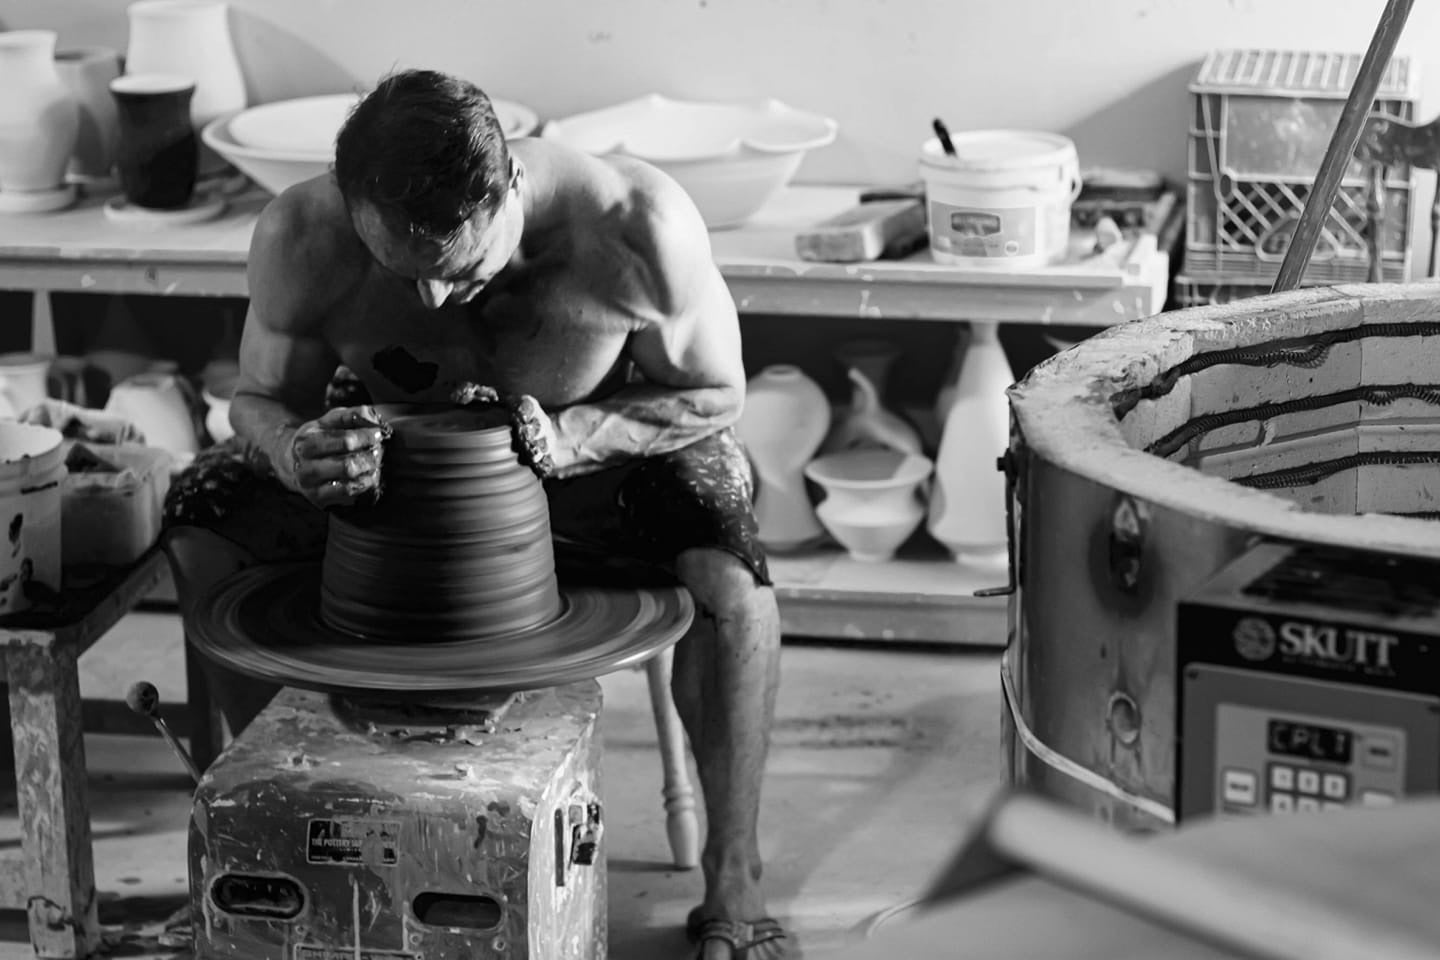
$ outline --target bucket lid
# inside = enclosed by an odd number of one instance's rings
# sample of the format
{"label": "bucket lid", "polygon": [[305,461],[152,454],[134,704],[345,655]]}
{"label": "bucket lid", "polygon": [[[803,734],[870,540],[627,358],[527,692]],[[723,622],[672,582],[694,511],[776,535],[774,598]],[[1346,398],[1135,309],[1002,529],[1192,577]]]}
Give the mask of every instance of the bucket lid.
{"label": "bucket lid", "polygon": [[928,139],[922,147],[922,159],[933,164],[978,172],[1003,172],[1078,163],[1074,142],[1061,135],[1038,131],[996,129],[969,131],[950,134],[957,156],[946,155],[937,138]]}

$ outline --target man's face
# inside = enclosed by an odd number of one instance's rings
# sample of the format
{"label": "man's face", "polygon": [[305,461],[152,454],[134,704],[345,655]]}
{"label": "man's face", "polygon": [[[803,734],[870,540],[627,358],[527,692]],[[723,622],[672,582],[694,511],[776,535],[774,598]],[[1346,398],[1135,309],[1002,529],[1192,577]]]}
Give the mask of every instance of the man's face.
{"label": "man's face", "polygon": [[522,200],[513,182],[493,217],[477,212],[453,237],[442,243],[409,235],[403,226],[369,203],[359,202],[352,211],[352,221],[359,236],[381,267],[413,283],[422,302],[430,309],[437,309],[447,303],[463,304],[474,298],[510,261],[519,245],[523,226]]}

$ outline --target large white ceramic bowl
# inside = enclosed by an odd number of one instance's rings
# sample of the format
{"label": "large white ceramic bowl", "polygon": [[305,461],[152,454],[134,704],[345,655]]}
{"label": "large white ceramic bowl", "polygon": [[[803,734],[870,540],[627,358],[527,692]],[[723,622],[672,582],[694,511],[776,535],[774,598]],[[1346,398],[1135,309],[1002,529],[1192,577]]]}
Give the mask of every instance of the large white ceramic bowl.
{"label": "large white ceramic bowl", "polygon": [[672,176],[691,195],[707,225],[713,229],[737,226],[749,219],[791,179],[808,151],[829,145],[837,136],[838,125],[830,118],[791,107],[775,99],[746,102],[704,102],[675,100],[656,93],[627,102],[549,122],[541,135],[595,155],[624,154],[650,162]]}
{"label": "large white ceramic bowl", "polygon": [[929,458],[892,449],[858,448],[820,456],[806,465],[804,474],[824,489],[826,495],[815,511],[827,532],[857,560],[881,563],[891,558],[897,549],[915,532],[925,514],[922,484],[932,475],[933,463]]}
{"label": "large white ceramic bowl", "polygon": [[[213,120],[201,130],[202,141],[270,193],[277,194],[290,186],[326,172],[333,164],[335,139],[359,94],[340,94],[292,99],[251,107]],[[539,124],[537,114],[521,104],[491,98],[507,139],[529,136]]]}

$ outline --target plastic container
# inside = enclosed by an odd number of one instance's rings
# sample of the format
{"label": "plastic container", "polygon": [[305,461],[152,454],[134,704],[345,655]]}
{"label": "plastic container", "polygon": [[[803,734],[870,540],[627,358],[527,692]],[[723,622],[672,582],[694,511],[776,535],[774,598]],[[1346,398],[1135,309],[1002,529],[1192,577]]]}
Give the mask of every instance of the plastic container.
{"label": "plastic container", "polygon": [[[1229,49],[1210,52],[1189,86],[1187,217],[1185,260],[1187,272],[1219,274],[1237,282],[1269,285],[1277,273],[1361,63],[1361,54],[1298,50]],[[1308,284],[1367,281],[1369,275],[1368,226],[1368,169],[1357,160],[1348,166],[1303,281]],[[1409,276],[1414,245],[1416,177],[1410,166],[1397,166],[1384,170],[1386,209],[1381,265],[1384,281],[1405,281]],[[1370,112],[1413,124],[1419,95],[1419,70],[1409,57],[1396,56],[1385,69]]]}
{"label": "plastic container", "polygon": [[114,471],[71,471],[63,483],[62,551],[68,565],[92,564],[118,566],[130,565],[157,541],[161,528],[163,503],[168,491],[175,459],[168,451],[137,444],[83,444],[90,454],[112,467]]}
{"label": "plastic container", "polygon": [[33,606],[25,586],[31,580],[58,592],[61,587],[61,517],[62,485],[67,473],[59,430],[0,419],[0,521],[5,537],[0,554],[0,615],[17,613]]}
{"label": "plastic container", "polygon": [[925,187],[932,255],[939,262],[987,269],[1020,270],[1042,267],[1065,257],[1069,242],[1071,206],[1082,187],[1075,143],[1063,136],[1044,132],[1013,130],[980,130],[951,135],[957,156],[948,156],[935,137],[923,143],[919,167]]}

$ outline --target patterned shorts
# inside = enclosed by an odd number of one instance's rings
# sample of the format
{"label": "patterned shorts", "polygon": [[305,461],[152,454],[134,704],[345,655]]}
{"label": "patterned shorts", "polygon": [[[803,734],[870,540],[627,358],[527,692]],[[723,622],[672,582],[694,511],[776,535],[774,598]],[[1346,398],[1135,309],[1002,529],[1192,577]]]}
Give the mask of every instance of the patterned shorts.
{"label": "patterned shorts", "polygon": [[[687,549],[714,548],[730,553],[746,564],[760,585],[771,582],[752,507],[754,487],[749,460],[733,430],[727,429],[673,453],[637,460],[590,474],[545,483],[560,575],[601,575],[620,558],[641,563],[663,577],[672,577],[674,560]],[[322,558],[325,547],[327,514],[279,484],[266,458],[252,447],[234,438],[206,449],[171,485],[163,513],[166,527],[196,526],[226,537],[262,563]],[[645,578],[640,567],[621,563],[626,583]]]}

